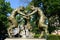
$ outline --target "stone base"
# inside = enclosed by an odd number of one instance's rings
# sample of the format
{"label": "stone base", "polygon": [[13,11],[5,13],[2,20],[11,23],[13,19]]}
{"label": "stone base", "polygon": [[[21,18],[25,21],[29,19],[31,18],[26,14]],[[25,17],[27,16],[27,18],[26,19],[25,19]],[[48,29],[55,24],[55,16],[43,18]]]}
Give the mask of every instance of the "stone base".
{"label": "stone base", "polygon": [[47,40],[45,39],[29,39],[17,38],[7,38],[4,40]]}

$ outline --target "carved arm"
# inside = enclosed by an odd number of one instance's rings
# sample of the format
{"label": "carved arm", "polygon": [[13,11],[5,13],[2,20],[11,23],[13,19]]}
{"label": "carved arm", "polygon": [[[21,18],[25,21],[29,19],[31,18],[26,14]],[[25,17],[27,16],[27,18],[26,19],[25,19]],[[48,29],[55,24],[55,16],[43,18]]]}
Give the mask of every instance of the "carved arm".
{"label": "carved arm", "polygon": [[23,14],[19,9],[17,12],[22,15],[25,16],[24,12]]}
{"label": "carved arm", "polygon": [[32,11],[34,12],[28,14],[28,16],[30,16],[34,14],[34,13],[38,11],[36,10]]}

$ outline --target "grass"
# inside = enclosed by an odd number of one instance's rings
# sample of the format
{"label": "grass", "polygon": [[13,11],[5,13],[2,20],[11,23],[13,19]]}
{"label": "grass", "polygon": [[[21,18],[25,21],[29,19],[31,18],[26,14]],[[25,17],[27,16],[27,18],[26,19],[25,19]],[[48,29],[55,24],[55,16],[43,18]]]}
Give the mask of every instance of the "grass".
{"label": "grass", "polygon": [[47,39],[48,40],[60,40],[60,36],[58,35],[49,35]]}
{"label": "grass", "polygon": [[[60,40],[60,36],[58,35],[48,35],[47,38],[47,40]],[[35,38],[39,38],[39,35],[41,34],[37,34],[33,37]]]}

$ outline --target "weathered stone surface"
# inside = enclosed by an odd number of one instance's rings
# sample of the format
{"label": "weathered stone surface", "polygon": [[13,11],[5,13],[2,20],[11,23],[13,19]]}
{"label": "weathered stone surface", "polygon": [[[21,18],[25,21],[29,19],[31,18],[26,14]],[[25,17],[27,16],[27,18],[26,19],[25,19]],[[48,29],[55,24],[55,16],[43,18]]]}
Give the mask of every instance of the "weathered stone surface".
{"label": "weathered stone surface", "polygon": [[47,40],[45,39],[28,39],[16,38],[8,38],[4,40]]}

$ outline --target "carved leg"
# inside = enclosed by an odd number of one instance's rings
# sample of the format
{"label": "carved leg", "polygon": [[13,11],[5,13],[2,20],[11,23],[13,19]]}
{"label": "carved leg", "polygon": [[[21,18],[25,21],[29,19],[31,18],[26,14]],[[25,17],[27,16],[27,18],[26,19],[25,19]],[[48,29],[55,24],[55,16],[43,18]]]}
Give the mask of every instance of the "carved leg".
{"label": "carved leg", "polygon": [[8,28],[8,34],[10,38],[12,37],[10,31],[11,33],[11,29],[9,28]]}
{"label": "carved leg", "polygon": [[42,31],[39,38],[43,38],[42,37],[44,33],[44,31]]}
{"label": "carved leg", "polygon": [[[48,32],[47,28],[48,30],[48,25],[42,24],[39,26],[43,27],[43,28],[45,32],[47,38]],[[42,37],[44,32],[42,30],[41,35],[39,38],[41,38]]]}
{"label": "carved leg", "polygon": [[47,27],[43,30],[45,30],[45,38],[47,38],[48,34],[48,29],[47,31],[48,28]]}
{"label": "carved leg", "polygon": [[44,29],[47,34],[48,32],[47,28],[48,30],[48,25],[42,24],[42,26]]}
{"label": "carved leg", "polygon": [[45,38],[47,38],[48,32],[47,28],[48,30],[48,25],[43,24],[44,29],[46,37],[45,35]]}
{"label": "carved leg", "polygon": [[12,28],[15,26],[13,25],[9,27],[8,30],[8,34],[11,39],[12,37]]}

